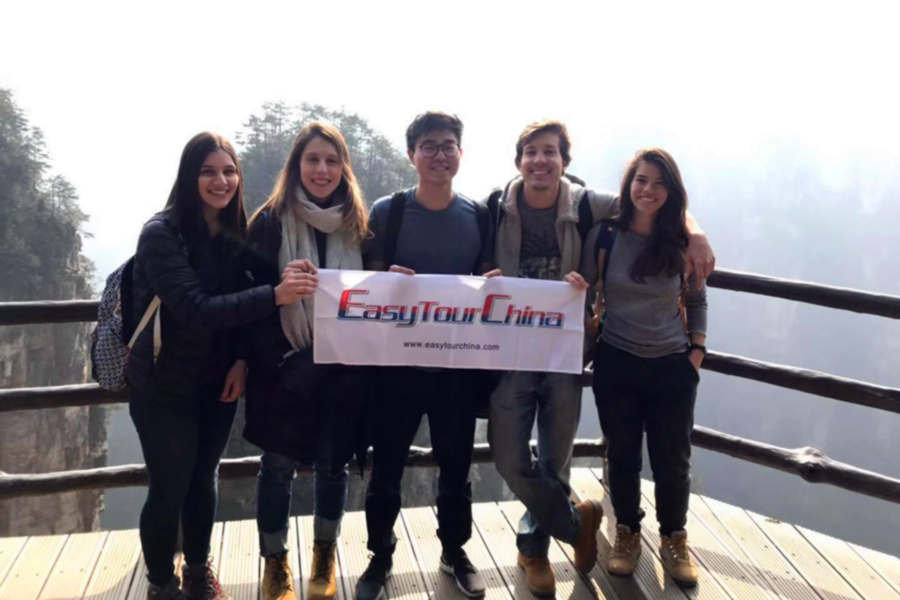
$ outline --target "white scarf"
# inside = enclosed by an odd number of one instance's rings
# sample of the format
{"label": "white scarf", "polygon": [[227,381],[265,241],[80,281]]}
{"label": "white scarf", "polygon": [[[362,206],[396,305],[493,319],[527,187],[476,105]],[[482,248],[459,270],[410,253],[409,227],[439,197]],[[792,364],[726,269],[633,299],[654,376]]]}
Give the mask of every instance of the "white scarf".
{"label": "white scarf", "polygon": [[[343,226],[343,202],[324,209],[308,199],[302,188],[298,186],[295,190],[293,198],[289,198],[281,219],[282,237],[278,261],[279,273],[283,272],[286,265],[293,260],[308,258],[317,268],[320,263],[314,229],[327,234],[326,261],[327,268],[359,270],[363,268],[359,244],[352,231]],[[295,351],[311,347],[313,338],[314,299],[308,299],[280,306],[280,318],[283,332]]]}

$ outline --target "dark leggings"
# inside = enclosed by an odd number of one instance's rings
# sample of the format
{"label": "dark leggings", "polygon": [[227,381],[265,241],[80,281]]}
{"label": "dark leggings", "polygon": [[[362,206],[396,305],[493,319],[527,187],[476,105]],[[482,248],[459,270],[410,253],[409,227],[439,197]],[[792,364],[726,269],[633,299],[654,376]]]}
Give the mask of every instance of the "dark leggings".
{"label": "dark leggings", "polygon": [[220,402],[221,385],[201,387],[192,398],[172,397],[156,390],[136,389],[131,392],[130,413],[137,430],[149,475],[148,495],[140,516],[140,536],[150,583],[164,586],[174,575],[173,560],[178,534],[179,517],[182,524],[184,556],[188,564],[204,563],[209,555],[210,537],[217,505],[217,466],[228,439],[237,404]]}
{"label": "dark leggings", "polygon": [[643,432],[647,432],[647,447],[654,478],[656,512],[661,534],[668,535],[685,527],[690,490],[691,435],[698,376],[686,353],[678,353],[656,358],[641,358],[600,341],[595,351],[593,388],[602,430],[608,445],[607,452],[611,497],[617,521],[638,532],[644,512],[640,509],[640,480]]}

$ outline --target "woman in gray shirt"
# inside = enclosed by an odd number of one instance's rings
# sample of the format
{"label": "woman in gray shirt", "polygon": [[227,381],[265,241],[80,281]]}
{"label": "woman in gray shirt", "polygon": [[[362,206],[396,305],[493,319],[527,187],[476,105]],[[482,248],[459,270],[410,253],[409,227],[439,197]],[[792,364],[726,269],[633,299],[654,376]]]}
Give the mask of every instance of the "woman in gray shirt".
{"label": "woman in gray shirt", "polygon": [[676,162],[662,149],[639,150],[625,173],[621,188],[621,216],[617,223],[606,222],[589,238],[586,247],[599,249],[589,257],[599,270],[597,312],[605,311],[604,325],[595,349],[593,387],[603,432],[608,444],[609,480],[612,501],[618,525],[616,539],[607,567],[610,574],[631,575],[640,553],[640,521],[644,514],[640,507],[641,446],[644,429],[655,482],[655,504],[661,539],[660,555],[671,576],[682,585],[694,585],[698,575],[687,548],[685,527],[690,489],[690,441],[699,368],[705,354],[706,310],[705,287],[696,288],[692,277],[686,277],[683,253],[688,241],[685,223],[687,196]]}

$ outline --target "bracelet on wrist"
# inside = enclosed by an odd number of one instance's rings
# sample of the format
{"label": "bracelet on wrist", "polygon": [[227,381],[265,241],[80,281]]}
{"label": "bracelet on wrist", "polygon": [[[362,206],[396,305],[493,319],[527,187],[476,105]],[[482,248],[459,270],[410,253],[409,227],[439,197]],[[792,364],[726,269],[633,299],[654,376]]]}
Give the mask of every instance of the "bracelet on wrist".
{"label": "bracelet on wrist", "polygon": [[700,350],[704,356],[704,358],[707,354],[707,349],[705,345],[699,344],[691,343],[689,347],[689,352],[690,352],[694,350]]}

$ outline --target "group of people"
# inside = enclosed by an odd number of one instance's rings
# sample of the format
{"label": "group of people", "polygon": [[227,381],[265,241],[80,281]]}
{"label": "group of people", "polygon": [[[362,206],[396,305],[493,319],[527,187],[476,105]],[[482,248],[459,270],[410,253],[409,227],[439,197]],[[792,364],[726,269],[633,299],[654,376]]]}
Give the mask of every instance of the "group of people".
{"label": "group of people", "polygon": [[[593,192],[565,172],[571,159],[569,133],[558,120],[527,125],[516,142],[516,176],[500,193],[498,215],[485,221],[486,206],[455,192],[452,183],[462,158],[462,122],[450,113],[428,112],[417,116],[406,131],[407,153],[419,176],[416,187],[377,201],[368,212],[351,166],[349,148],[338,129],[316,121],[301,128],[268,199],[248,221],[244,213],[240,162],[229,141],[204,132],[187,142],[166,208],[147,222],[140,235],[133,268],[131,316],[139,318],[155,295],[161,299],[162,344],[157,357],[150,327],[137,336],[125,371],[131,392],[130,412],[138,432],[149,475],[148,495],[140,516],[140,534],[149,580],[147,599],[227,599],[208,560],[217,499],[217,465],[229,436],[238,397],[246,395],[246,438],[263,449],[257,487],[259,546],[264,562],[263,593],[266,600],[296,600],[287,542],[292,480],[299,464],[314,466],[314,544],[306,598],[323,599],[335,597],[335,554],[347,492],[347,464],[372,446],[372,465],[365,506],[370,561],[355,588],[358,600],[383,599],[397,540],[393,532],[401,504],[401,480],[412,440],[426,414],[439,471],[437,509],[440,567],[467,597],[482,597],[485,583],[462,549],[473,530],[469,473],[477,418],[470,370],[314,364],[312,357],[313,304],[318,268],[517,277],[564,281],[595,296],[592,335],[595,397],[608,450],[609,484],[618,529],[606,568],[616,575],[630,575],[640,555],[640,472],[644,429],[654,476],[662,559],[675,581],[689,585],[697,581],[684,530],[689,492],[690,437],[699,367],[705,353],[705,279],[715,263],[706,237],[686,210],[687,196],[676,162],[661,148],[641,151],[631,160],[618,195]],[[527,509],[519,524],[516,543],[528,588],[537,596],[553,595],[556,585],[547,557],[551,537],[573,545],[575,568],[587,573],[597,561],[597,534],[603,512],[598,500],[570,501],[569,470],[581,405],[580,377],[561,373],[513,371],[502,374],[489,402],[489,439],[498,471]],[[181,580],[173,571],[180,521],[184,556]],[[536,423],[538,442],[536,459],[528,446]]]}

